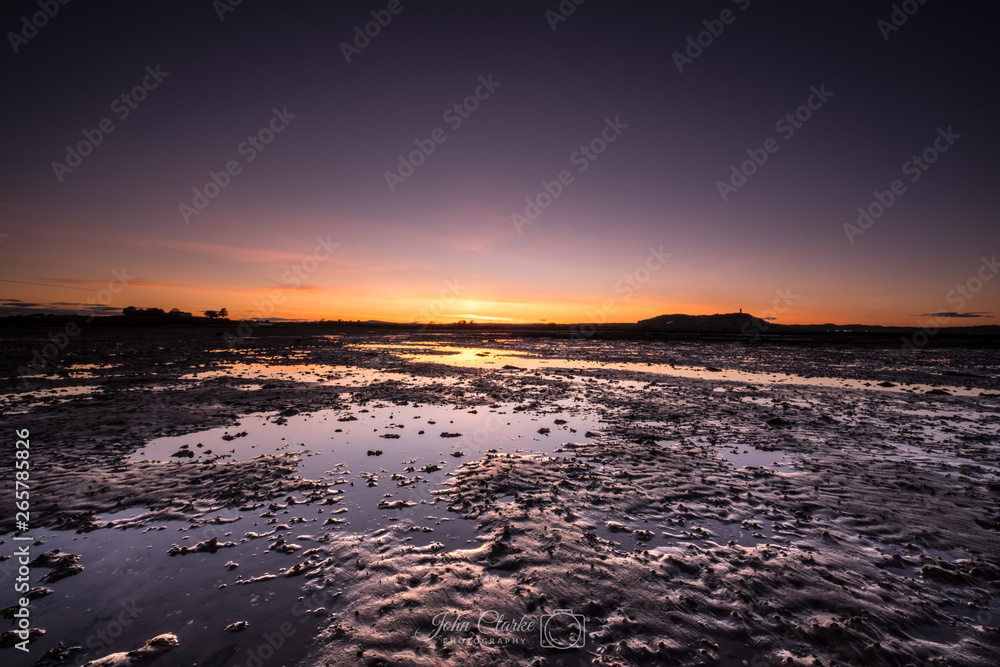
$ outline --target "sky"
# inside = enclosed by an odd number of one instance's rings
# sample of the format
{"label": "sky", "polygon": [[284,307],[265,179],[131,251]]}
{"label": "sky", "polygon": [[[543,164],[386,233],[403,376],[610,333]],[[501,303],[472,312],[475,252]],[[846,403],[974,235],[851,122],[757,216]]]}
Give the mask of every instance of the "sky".
{"label": "sky", "polygon": [[0,74],[5,95],[0,158],[0,314],[90,311],[114,313],[127,306],[201,311],[226,307],[231,317],[395,321],[630,322],[667,313],[710,314],[743,311],[784,323],[993,324],[1000,307],[998,219],[997,44],[988,3],[927,1],[808,3],[718,0],[713,2],[611,2],[607,0],[323,2],[35,2],[6,2],[0,12]]}

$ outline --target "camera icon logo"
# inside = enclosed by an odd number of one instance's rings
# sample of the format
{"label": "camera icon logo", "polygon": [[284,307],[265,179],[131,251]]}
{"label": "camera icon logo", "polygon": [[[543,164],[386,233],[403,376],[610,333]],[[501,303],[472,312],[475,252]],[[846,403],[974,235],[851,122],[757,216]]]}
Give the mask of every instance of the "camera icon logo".
{"label": "camera icon logo", "polygon": [[586,640],[585,616],[573,613],[570,609],[556,609],[550,614],[540,614],[540,644],[542,648],[555,649],[571,649],[584,647]]}

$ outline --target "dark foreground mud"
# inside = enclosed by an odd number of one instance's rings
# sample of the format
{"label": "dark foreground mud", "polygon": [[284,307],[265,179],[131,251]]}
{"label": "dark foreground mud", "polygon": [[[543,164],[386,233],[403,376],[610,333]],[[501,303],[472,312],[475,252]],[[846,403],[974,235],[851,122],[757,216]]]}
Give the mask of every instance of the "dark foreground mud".
{"label": "dark foreground mud", "polygon": [[[72,562],[83,569],[46,584],[37,581],[55,568],[46,562],[31,568],[37,595],[31,660],[15,648],[0,648],[4,664],[33,664],[48,650],[47,664],[73,664],[139,648],[153,636],[173,633],[179,644],[143,657],[158,664],[457,665],[995,665],[1000,654],[1000,407],[996,355],[984,350],[952,349],[903,355],[871,348],[801,348],[714,344],[567,341],[470,336],[269,336],[237,350],[218,348],[218,338],[203,332],[111,334],[80,339],[53,374],[18,380],[15,364],[38,340],[7,340],[4,433],[28,428],[32,435],[32,529],[47,533],[33,553],[40,556],[56,543],[84,547],[105,535],[141,535],[142,567],[169,574],[173,586],[209,582],[201,598],[155,607],[159,587],[139,591],[147,610],[129,632],[98,650],[55,612],[58,600],[86,584],[113,588],[123,580],[88,553]],[[204,433],[220,427],[233,451],[257,437],[246,415],[261,413],[289,430],[288,440],[258,458],[230,455]],[[190,455],[137,461],[150,440],[191,434]],[[2,557],[13,553],[9,474],[3,480]],[[324,441],[295,441],[301,418],[315,414]],[[223,601],[192,626],[184,620],[214,599]],[[331,474],[301,474],[317,455]],[[346,447],[363,447],[356,460],[339,443],[352,427]],[[213,573],[204,582],[186,563]]]}

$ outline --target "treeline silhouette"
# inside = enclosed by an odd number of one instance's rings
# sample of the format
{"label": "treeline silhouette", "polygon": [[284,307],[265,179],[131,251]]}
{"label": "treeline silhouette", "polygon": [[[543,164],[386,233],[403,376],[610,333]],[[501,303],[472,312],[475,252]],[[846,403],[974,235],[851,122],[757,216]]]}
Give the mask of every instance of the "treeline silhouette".
{"label": "treeline silhouette", "polygon": [[[122,315],[131,318],[137,317],[150,318],[189,318],[194,317],[192,313],[182,311],[175,307],[169,311],[165,311],[161,308],[156,307],[144,308],[138,308],[133,306],[129,306],[122,309]],[[225,307],[218,310],[207,310],[202,313],[207,319],[228,319],[228,311]]]}
{"label": "treeline silhouette", "polygon": [[126,317],[169,317],[173,318],[188,317],[193,317],[192,313],[182,311],[175,307],[169,311],[165,311],[161,308],[154,307],[146,308],[138,308],[134,306],[129,306],[122,309],[122,315]]}

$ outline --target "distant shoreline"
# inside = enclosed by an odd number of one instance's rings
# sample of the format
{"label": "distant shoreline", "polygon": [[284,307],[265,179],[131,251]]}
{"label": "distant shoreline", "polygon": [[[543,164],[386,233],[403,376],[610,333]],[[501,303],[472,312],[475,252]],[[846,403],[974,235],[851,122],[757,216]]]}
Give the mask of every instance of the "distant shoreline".
{"label": "distant shoreline", "polygon": [[[922,327],[823,324],[815,325],[790,325],[768,324],[766,330],[750,330],[750,334],[733,327],[678,328],[662,327],[641,323],[574,324],[474,323],[431,324],[331,321],[272,321],[263,326],[253,325],[250,338],[294,335],[317,335],[375,333],[423,333],[429,335],[458,332],[479,335],[514,335],[524,337],[540,337],[611,340],[693,340],[742,342],[748,344],[777,344],[816,345],[821,344],[870,345],[882,347],[900,347],[902,339],[921,333]],[[0,318],[0,335],[61,328],[70,323],[77,323],[83,336],[88,329],[185,330],[234,336],[237,327],[246,320],[226,319],[154,317],[97,316],[88,322],[86,317],[71,315],[9,316]],[[1000,348],[1000,325],[942,327],[931,334],[923,347],[960,346]]]}

